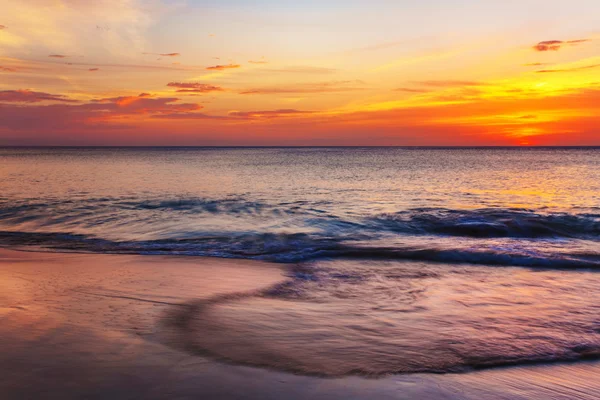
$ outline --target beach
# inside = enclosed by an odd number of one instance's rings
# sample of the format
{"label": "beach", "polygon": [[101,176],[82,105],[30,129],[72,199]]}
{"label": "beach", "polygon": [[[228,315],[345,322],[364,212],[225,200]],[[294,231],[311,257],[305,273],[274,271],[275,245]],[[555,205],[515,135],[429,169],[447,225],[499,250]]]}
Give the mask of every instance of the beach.
{"label": "beach", "polygon": [[169,319],[183,308],[212,298],[259,291],[286,280],[286,266],[257,261],[190,257],[79,254],[0,250],[1,294],[0,363],[3,367],[0,382],[2,399],[49,398],[78,399],[112,398],[129,399],[217,398],[222,399],[267,399],[364,398],[395,399],[427,398],[436,399],[593,399],[600,395],[600,386],[595,378],[600,371],[600,364],[593,362],[525,366],[448,374],[405,374],[371,378],[355,376],[328,378],[301,375],[218,362],[210,358],[188,352],[174,345]]}

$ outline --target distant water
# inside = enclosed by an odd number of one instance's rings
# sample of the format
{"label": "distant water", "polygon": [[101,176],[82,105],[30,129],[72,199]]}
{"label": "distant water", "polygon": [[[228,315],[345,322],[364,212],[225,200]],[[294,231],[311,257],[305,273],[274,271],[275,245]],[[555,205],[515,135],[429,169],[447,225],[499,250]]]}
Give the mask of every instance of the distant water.
{"label": "distant water", "polygon": [[[80,149],[0,148],[0,245],[86,252],[194,255],[249,258],[297,264],[288,282],[254,298],[213,306],[222,310],[207,321],[204,313],[191,341],[215,356],[240,362],[325,374],[442,371],[516,363],[595,357],[600,351],[600,280],[594,271],[600,267],[600,148],[462,149],[394,148],[94,148]],[[220,349],[235,349],[219,339],[248,345],[225,354]],[[317,338],[324,339],[318,349],[310,346]],[[228,333],[203,337],[208,330]],[[259,338],[273,347],[261,347]],[[338,354],[354,354],[347,359]]]}

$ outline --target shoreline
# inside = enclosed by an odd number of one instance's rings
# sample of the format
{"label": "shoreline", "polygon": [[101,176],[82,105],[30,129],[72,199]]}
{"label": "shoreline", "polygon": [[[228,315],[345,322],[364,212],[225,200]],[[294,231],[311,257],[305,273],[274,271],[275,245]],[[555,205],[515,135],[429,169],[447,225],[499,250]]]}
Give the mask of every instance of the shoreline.
{"label": "shoreline", "polygon": [[0,379],[0,391],[5,399],[28,398],[146,398],[155,399],[204,397],[209,398],[306,399],[310,398],[455,399],[598,398],[600,385],[595,383],[600,370],[600,362],[580,362],[498,368],[446,375],[424,374],[394,375],[375,379],[356,376],[329,378],[295,375],[278,371],[221,363],[201,356],[193,355],[163,344],[159,325],[164,315],[190,302],[207,300],[214,297],[257,291],[281,282],[285,277],[286,266],[259,261],[197,257],[122,255],[20,251],[1,248],[0,253],[0,364],[5,366]]}

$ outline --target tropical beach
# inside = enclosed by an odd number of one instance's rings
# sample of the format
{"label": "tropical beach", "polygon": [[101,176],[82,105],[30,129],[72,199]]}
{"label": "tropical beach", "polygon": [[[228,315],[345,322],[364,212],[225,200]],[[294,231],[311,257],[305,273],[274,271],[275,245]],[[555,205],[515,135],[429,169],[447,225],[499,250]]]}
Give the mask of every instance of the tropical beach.
{"label": "tropical beach", "polygon": [[417,2],[406,0],[0,0],[0,399],[417,399],[600,399],[600,158],[600,7],[597,0],[425,0]]}

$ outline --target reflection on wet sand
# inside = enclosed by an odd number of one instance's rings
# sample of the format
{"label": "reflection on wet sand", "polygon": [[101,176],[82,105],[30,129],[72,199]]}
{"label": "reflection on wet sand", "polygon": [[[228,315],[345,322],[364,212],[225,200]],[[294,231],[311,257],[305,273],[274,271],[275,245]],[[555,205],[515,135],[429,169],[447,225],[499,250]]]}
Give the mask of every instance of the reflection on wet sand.
{"label": "reflection on wet sand", "polygon": [[234,292],[257,293],[284,281],[281,267],[257,262],[171,257],[28,253],[1,250],[0,259],[0,390],[3,399],[41,398],[62,399],[146,398],[151,399],[191,398],[248,399],[356,399],[367,398],[390,399],[518,399],[545,398],[594,399],[600,392],[596,378],[600,372],[600,364],[588,363],[499,369],[461,374],[437,375],[421,374],[399,375],[378,379],[354,377],[324,379],[240,366],[220,364],[161,344],[160,326],[162,317],[185,304]]}

